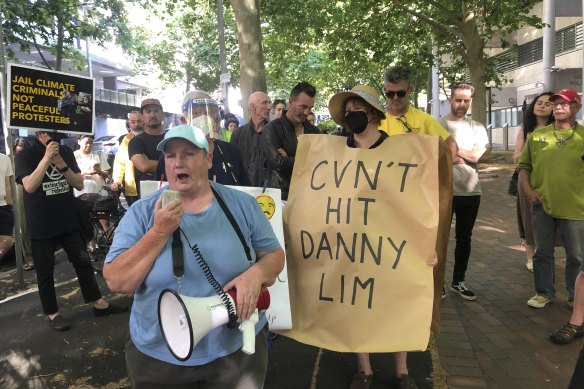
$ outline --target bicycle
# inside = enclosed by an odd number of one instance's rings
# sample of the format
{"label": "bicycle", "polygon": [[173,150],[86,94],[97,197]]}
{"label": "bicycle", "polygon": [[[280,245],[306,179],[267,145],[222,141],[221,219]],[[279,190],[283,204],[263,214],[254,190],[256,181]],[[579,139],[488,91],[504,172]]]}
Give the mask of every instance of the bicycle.
{"label": "bicycle", "polygon": [[94,270],[102,275],[104,261],[113,241],[115,230],[126,211],[121,202],[120,197],[121,190],[116,192],[112,191],[107,185],[102,188],[108,193],[107,197],[96,194],[87,194],[80,196],[89,203],[89,219],[93,233],[93,237],[92,242],[95,242],[95,247],[88,250]]}

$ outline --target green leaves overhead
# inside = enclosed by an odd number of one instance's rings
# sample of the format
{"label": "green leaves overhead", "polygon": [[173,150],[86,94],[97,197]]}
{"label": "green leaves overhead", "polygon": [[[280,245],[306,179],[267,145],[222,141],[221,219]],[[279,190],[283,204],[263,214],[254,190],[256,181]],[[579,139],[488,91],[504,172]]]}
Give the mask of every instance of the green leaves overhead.
{"label": "green leaves overhead", "polygon": [[[138,70],[145,74],[152,73],[152,65],[160,70],[161,78],[169,84],[185,83],[186,90],[194,88],[213,91],[219,86],[220,64],[216,5],[214,1],[193,0],[182,2],[160,0],[140,3],[151,11],[145,27],[135,29],[131,46]],[[238,80],[239,70],[236,32],[232,13],[226,7],[224,15],[227,62],[232,79]],[[157,33],[152,35],[152,24],[157,26]]]}
{"label": "green leaves overhead", "polygon": [[[21,51],[29,52],[33,46],[37,51],[41,48],[48,48],[50,52],[56,56],[55,63],[50,63],[45,59],[46,66],[60,70],[63,59],[69,59],[81,70],[84,66],[83,56],[75,49],[77,38],[84,39],[89,36],[93,42],[102,45],[109,41],[114,41],[124,47],[128,33],[124,2],[119,0],[97,0],[89,3],[73,0],[13,0],[2,2],[2,25],[5,44],[16,44]],[[9,50],[8,54],[11,59],[15,58],[14,53]],[[83,7],[85,3],[87,13],[83,16]]]}

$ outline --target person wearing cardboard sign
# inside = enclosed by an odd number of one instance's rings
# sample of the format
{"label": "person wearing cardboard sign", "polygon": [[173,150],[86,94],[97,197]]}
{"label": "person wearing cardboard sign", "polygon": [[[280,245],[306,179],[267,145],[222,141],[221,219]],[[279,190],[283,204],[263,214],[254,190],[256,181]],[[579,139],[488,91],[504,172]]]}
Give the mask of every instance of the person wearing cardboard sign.
{"label": "person wearing cardboard sign", "polygon": [[[262,387],[267,369],[267,321],[263,313],[255,327],[256,341],[255,354],[249,355],[240,350],[243,344],[239,331],[220,326],[209,332],[184,359],[177,359],[166,346],[156,308],[160,293],[167,288],[179,290],[183,295],[195,297],[209,297],[236,288],[236,313],[241,322],[249,319],[254,313],[262,285],[273,285],[284,266],[284,254],[269,222],[254,198],[244,193],[213,182],[208,179],[208,171],[212,164],[208,140],[201,129],[187,125],[179,125],[169,130],[156,148],[164,153],[166,173],[169,185],[136,202],[122,219],[104,266],[103,274],[110,288],[115,291],[134,294],[134,302],[130,319],[130,338],[126,347],[126,360],[129,379],[134,388],[168,386],[234,388],[239,387]],[[162,206],[163,193],[169,188],[178,192],[180,198]],[[207,264],[208,273],[202,264],[201,259]],[[193,322],[197,320],[197,315],[190,315]],[[180,272],[175,279],[178,262]]]}
{"label": "person wearing cardboard sign", "polygon": [[[339,92],[329,100],[329,111],[334,121],[341,126],[349,131],[347,139],[347,147],[374,149],[390,137],[378,128],[385,115],[379,103],[380,95],[374,88],[364,85],[357,85],[348,92]],[[358,373],[354,376],[350,385],[350,389],[366,389],[371,386],[373,378],[372,369],[368,353],[357,353]],[[396,352],[394,356],[397,385],[401,388],[415,388],[416,384],[408,374],[407,361],[407,352]],[[436,254],[435,256],[427,261],[429,266],[435,266],[437,262]]]}
{"label": "person wearing cardboard sign", "polygon": [[572,315],[569,321],[550,335],[551,341],[557,344],[571,343],[575,338],[584,337],[584,238],[584,185],[584,127],[578,124],[576,116],[581,107],[581,98],[575,90],[564,89],[551,96],[549,100],[553,104],[554,123],[533,131],[528,137],[518,162],[520,184],[524,187],[525,193],[532,205],[532,222],[536,249],[533,257],[534,279],[536,294],[526,302],[531,308],[543,308],[555,298],[554,277],[554,252],[555,230],[559,229],[566,253],[565,276],[565,283],[568,294],[568,304],[573,305]]}
{"label": "person wearing cardboard sign", "polygon": [[127,311],[128,307],[111,304],[104,300],[97,284],[90,258],[87,252],[81,235],[77,209],[74,205],[73,187],[79,190],[83,188],[83,178],[71,149],[58,143],[50,133],[38,131],[37,136],[38,140],[28,148],[15,155],[16,181],[24,186],[24,203],[27,231],[31,241],[31,245],[43,313],[47,315],[54,330],[63,331],[70,329],[70,323],[59,313],[53,275],[55,260],[54,254],[58,245],[62,246],[75,269],[85,303],[93,303],[94,316],[103,316]]}

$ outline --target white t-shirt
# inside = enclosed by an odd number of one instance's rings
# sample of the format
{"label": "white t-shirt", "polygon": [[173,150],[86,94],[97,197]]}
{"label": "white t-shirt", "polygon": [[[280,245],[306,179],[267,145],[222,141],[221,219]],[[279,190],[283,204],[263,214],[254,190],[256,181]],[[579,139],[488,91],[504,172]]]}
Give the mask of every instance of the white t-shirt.
{"label": "white t-shirt", "polygon": [[[101,152],[91,152],[88,154],[84,154],[80,149],[74,152],[76,160],[81,172],[91,171],[94,165],[99,164],[101,170],[105,171],[111,168],[108,163],[107,160]],[[91,175],[84,175],[84,187],[82,191],[74,190],[75,196],[78,196],[84,193],[98,193],[102,195],[107,195],[106,191],[101,188],[105,185],[105,183],[102,177],[97,174]]]}
{"label": "white t-shirt", "polygon": [[7,205],[6,198],[6,182],[5,177],[9,177],[14,175],[12,166],[10,158],[4,154],[0,154],[0,206],[4,206]]}
{"label": "white t-shirt", "polygon": [[[489,142],[487,133],[485,128],[482,124],[472,120],[452,121],[446,119],[446,117],[441,117],[439,121],[446,128],[461,150],[475,150],[485,148]],[[481,195],[482,192],[477,169],[477,164],[468,162],[465,164],[457,164],[453,165],[453,195],[458,196],[468,196]]]}

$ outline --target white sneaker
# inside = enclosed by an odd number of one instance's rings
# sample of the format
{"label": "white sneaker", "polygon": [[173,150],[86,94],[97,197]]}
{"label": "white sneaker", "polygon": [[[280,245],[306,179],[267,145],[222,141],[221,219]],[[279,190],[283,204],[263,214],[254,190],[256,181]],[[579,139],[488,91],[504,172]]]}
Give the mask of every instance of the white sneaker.
{"label": "white sneaker", "polygon": [[530,299],[528,300],[527,305],[534,308],[544,308],[546,304],[551,303],[552,301],[541,295],[535,295]]}

